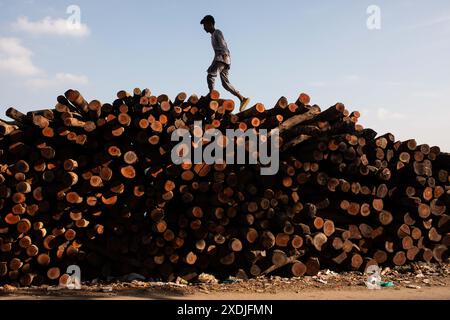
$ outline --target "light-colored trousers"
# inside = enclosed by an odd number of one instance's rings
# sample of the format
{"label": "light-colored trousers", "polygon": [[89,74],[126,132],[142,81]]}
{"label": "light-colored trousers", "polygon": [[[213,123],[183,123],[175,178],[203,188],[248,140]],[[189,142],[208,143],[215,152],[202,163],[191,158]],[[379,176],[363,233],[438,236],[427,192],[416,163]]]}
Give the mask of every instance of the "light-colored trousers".
{"label": "light-colored trousers", "polygon": [[229,70],[231,66],[219,61],[214,61],[207,71],[208,73],[207,77],[208,87],[210,91],[214,89],[215,82],[218,72],[220,75],[221,81],[224,88],[231,93],[236,96],[240,95],[239,91],[230,83],[229,78]]}

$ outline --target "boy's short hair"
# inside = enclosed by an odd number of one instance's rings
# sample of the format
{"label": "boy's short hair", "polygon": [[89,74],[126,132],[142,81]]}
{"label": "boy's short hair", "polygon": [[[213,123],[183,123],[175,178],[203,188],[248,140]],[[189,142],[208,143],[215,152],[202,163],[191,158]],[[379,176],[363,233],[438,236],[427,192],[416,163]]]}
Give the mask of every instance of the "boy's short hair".
{"label": "boy's short hair", "polygon": [[213,25],[215,24],[215,20],[213,16],[211,15],[207,15],[201,20],[200,24],[208,23],[209,22],[213,24]]}

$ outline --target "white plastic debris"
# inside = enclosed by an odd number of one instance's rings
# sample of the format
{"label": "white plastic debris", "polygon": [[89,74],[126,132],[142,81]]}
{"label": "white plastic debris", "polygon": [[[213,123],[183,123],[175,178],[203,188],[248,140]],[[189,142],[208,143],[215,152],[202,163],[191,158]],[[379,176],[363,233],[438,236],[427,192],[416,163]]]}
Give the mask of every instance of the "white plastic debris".
{"label": "white plastic debris", "polygon": [[318,276],[313,276],[313,279],[317,282],[324,284],[327,284],[327,281]]}
{"label": "white plastic debris", "polygon": [[325,272],[326,275],[331,276],[336,276],[339,275],[335,272],[328,269],[326,269]]}
{"label": "white plastic debris", "polygon": [[372,290],[375,289],[381,289],[381,279],[380,268],[376,265],[371,265],[367,268],[366,272],[367,276],[367,280],[365,282],[367,288]]}
{"label": "white plastic debris", "polygon": [[407,288],[414,289],[421,289],[421,287],[417,285],[413,285],[409,284],[411,285],[407,285]]}
{"label": "white plastic debris", "polygon": [[422,278],[425,277],[423,273],[419,273],[415,276],[418,278]]}

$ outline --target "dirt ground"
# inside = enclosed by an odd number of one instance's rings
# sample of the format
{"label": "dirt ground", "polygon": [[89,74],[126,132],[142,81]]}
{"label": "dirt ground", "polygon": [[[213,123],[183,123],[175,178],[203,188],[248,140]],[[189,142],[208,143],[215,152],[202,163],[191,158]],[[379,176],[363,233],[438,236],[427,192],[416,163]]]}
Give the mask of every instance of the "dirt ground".
{"label": "dirt ground", "polygon": [[369,290],[365,283],[367,277],[364,273],[356,272],[335,273],[329,270],[323,270],[316,276],[308,276],[296,278],[269,277],[244,280],[232,278],[220,283],[213,277],[208,275],[201,277],[201,281],[193,283],[187,283],[179,278],[177,282],[164,283],[160,282],[147,282],[136,280],[129,281],[117,280],[106,283],[95,281],[91,283],[83,283],[81,290],[70,290],[52,286],[21,288],[6,285],[0,288],[0,300],[58,299],[140,299],[169,299],[246,300],[284,299],[313,300],[358,299],[367,300],[388,299],[429,300],[427,299],[450,300],[450,263],[438,265],[434,264],[415,263],[407,266],[382,269],[382,281],[389,286],[376,290]]}

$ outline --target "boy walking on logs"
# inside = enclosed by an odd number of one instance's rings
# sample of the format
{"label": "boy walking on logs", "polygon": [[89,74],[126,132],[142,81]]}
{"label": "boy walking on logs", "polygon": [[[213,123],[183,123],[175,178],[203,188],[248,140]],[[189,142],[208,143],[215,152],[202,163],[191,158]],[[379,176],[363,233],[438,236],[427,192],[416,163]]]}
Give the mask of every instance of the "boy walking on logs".
{"label": "boy walking on logs", "polygon": [[243,97],[240,93],[229,81],[229,73],[231,62],[230,53],[223,35],[221,31],[215,28],[215,20],[213,16],[207,15],[201,20],[200,24],[202,24],[206,32],[211,34],[212,45],[215,53],[214,59],[211,65],[208,69],[207,81],[210,92],[214,89],[215,80],[219,72],[219,74],[224,88],[239,99],[241,104],[240,105],[239,111],[243,111],[247,106],[250,100],[251,99]]}

